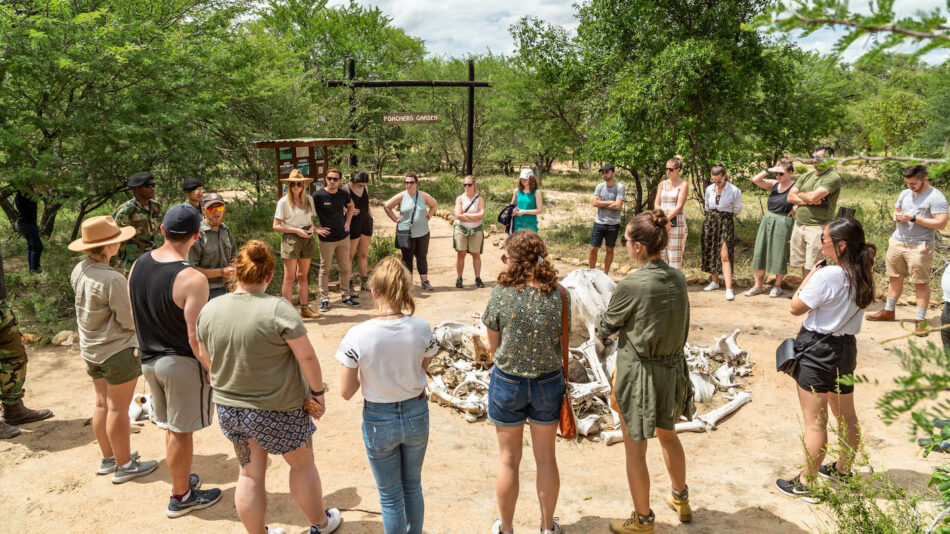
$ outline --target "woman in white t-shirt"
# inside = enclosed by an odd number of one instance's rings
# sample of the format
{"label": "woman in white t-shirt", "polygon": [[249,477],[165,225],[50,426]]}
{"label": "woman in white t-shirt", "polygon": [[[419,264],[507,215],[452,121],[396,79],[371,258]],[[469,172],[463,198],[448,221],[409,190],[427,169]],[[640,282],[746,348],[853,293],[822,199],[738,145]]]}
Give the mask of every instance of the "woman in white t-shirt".
{"label": "woman in white t-shirt", "polygon": [[343,366],[341,392],[344,399],[350,399],[362,385],[364,401],[362,430],[364,443],[380,496],[384,530],[386,534],[421,534],[424,514],[421,473],[428,440],[429,416],[425,390],[427,384],[425,371],[432,356],[438,351],[429,323],[424,319],[413,317],[415,306],[412,296],[412,278],[407,268],[395,257],[388,257],[377,266],[370,279],[370,289],[376,305],[376,317],[352,328],[346,333],[336,354]]}
{"label": "woman in white t-shirt", "polygon": [[[803,473],[791,479],[778,479],[775,484],[781,492],[813,503],[817,502],[814,492],[807,487],[819,475],[830,480],[846,480],[853,476],[850,470],[854,455],[860,444],[860,436],[853,398],[854,384],[840,383],[838,379],[853,374],[856,367],[856,335],[861,329],[863,311],[873,300],[873,267],[877,247],[866,242],[863,226],[852,218],[837,218],[826,226],[821,237],[822,253],[838,265],[831,266],[817,265],[802,282],[792,299],[790,310],[794,316],[808,314],[795,341],[795,353],[800,355],[794,376],[798,385],[798,394],[805,426],[805,453]],[[822,465],[827,443],[827,411],[829,406],[838,423],[837,433],[841,442],[838,461]]]}
{"label": "woman in white t-shirt", "polygon": [[290,302],[293,302],[293,284],[296,279],[299,302],[299,314],[305,318],[319,318],[319,314],[311,310],[308,303],[309,297],[308,275],[310,264],[315,252],[312,218],[315,213],[313,199],[306,192],[306,186],[314,180],[304,177],[299,169],[293,169],[287,179],[279,180],[287,186],[287,194],[279,199],[274,216],[273,229],[281,234],[281,245],[280,254],[284,267],[281,295]]}

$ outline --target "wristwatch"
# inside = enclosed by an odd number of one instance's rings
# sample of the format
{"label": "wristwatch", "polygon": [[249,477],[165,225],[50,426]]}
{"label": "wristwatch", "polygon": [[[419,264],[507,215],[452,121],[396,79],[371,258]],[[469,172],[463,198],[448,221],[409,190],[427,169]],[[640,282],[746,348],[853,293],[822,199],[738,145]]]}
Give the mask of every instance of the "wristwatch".
{"label": "wristwatch", "polygon": [[910,220],[911,223],[916,223],[917,218],[916,215],[913,215]]}

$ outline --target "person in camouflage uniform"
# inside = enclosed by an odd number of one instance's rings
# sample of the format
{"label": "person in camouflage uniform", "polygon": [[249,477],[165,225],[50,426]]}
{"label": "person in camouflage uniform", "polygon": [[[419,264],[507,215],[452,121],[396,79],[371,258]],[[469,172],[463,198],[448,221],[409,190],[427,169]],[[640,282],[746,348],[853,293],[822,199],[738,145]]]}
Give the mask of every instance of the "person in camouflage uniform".
{"label": "person in camouflage uniform", "polygon": [[127,186],[131,187],[134,197],[117,208],[113,215],[115,222],[121,226],[133,226],[136,230],[135,236],[123,244],[118,253],[118,267],[127,271],[131,268],[132,264],[144,253],[160,246],[164,241],[161,231],[162,212],[160,204],[153,199],[155,194],[155,182],[151,172],[140,172],[132,175],[127,182]]}
{"label": "person in camouflage uniform", "polygon": [[0,421],[0,439],[8,439],[20,434],[19,425],[46,419],[54,415],[48,410],[33,411],[25,407],[22,400],[27,367],[27,355],[22,342],[15,315],[8,305],[6,284],[1,255],[0,256],[0,402],[3,408],[4,419]]}

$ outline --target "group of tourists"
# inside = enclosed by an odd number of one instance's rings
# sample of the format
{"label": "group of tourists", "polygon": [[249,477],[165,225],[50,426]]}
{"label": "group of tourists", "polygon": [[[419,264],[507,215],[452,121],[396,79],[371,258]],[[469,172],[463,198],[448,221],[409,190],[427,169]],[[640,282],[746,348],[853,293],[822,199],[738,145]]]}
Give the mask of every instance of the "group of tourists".
{"label": "group of tourists", "polygon": [[[87,218],[69,249],[84,255],[72,272],[80,352],[96,392],[92,425],[102,456],[97,472],[118,484],[155,472],[158,462],[142,459],[130,445],[128,410],[140,375],[151,393],[152,420],[165,431],[166,459],[172,486],[166,515],[175,518],[216,504],[222,496],[219,488],[202,489],[201,476],[192,472],[193,434],[211,425],[215,410],[222,434],[234,445],[239,471],[234,507],[248,532],[279,532],[265,527],[267,455],[281,455],[290,467],[290,494],[311,523],[311,534],[332,532],[342,523],[339,510],[326,507],[312,448],[314,421],[326,414],[324,375],[303,320],[320,316],[309,307],[307,274],[319,240],[321,312],[329,309],[329,266],[337,259],[342,304],[360,306],[349,268],[357,255],[361,290],[370,292],[376,316],[349,329],[334,354],[342,366],[340,392],[347,401],[362,389],[364,446],[379,492],[385,533],[422,533],[425,513],[421,474],[429,438],[426,368],[438,349],[428,322],[414,316],[413,269],[418,269],[423,290],[433,290],[428,278],[429,220],[438,208],[434,197],[420,190],[416,174],[405,174],[405,190],[384,202],[383,209],[396,225],[396,242],[403,258],[384,258],[369,277],[366,256],[373,231],[366,172],[360,171],[344,187],[340,170],[329,168],[325,187],[307,195],[310,179],[295,171],[282,181],[287,190],[277,204],[272,228],[280,234],[284,276],[280,298],[266,293],[277,267],[273,251],[255,239],[239,248],[224,221],[227,203],[219,193],[206,193],[197,178],[184,182],[185,201],[163,212],[154,198],[155,178],[148,172],[133,174],[127,182],[134,196],[112,215]],[[609,272],[617,239],[639,269],[621,280],[597,326],[599,339],[616,338],[618,360],[612,379],[611,407],[621,415],[628,482],[634,507],[630,518],[609,521],[611,532],[652,533],[656,515],[650,504],[650,476],[646,461],[647,439],[658,438],[672,486],[665,503],[682,523],[692,521],[684,451],[674,424],[694,415],[693,392],[683,348],[690,328],[689,294],[681,265],[687,229],[683,211],[690,185],[679,175],[684,163],[675,157],[668,161],[653,209],[621,221],[625,192],[611,165],[604,165],[591,201],[595,212],[589,261],[594,268],[601,245],[607,245],[603,269]],[[854,218],[833,218],[841,177],[823,162],[829,147],[815,149],[817,168],[793,181],[794,166],[786,160],[754,177],[752,183],[771,192],[754,248],[755,285],[746,295],[763,294],[765,272],[779,275],[769,295],[776,297],[788,264],[803,268],[803,280],[791,299],[790,313],[806,317],[794,344],[799,363],[792,372],[806,428],[802,474],[775,482],[779,492],[815,502],[814,477],[847,480],[860,439],[852,386],[839,379],[854,372],[863,311],[874,300],[873,266],[877,251]],[[555,514],[560,484],[555,441],[566,384],[561,355],[571,307],[537,227],[544,203],[533,172],[525,168],[512,195],[510,233],[501,259],[504,264],[481,317],[494,363],[488,389],[488,419],[495,427],[499,450],[496,494],[500,516],[490,527],[494,534],[512,533],[527,422],[536,465],[541,534],[562,532]],[[917,287],[918,322],[927,308],[935,232],[947,226],[947,199],[928,183],[927,168],[917,164],[904,170],[905,189],[894,204],[896,228],[885,257],[890,285],[886,307],[868,320],[892,320],[904,275]],[[702,268],[714,276],[706,291],[718,289],[721,275],[731,301],[734,218],[742,209],[741,193],[718,164],[705,195]],[[0,275],[0,366],[5,422],[0,422],[0,437],[11,437],[17,426],[51,417],[52,412],[30,410],[21,403],[26,357]],[[486,205],[472,176],[465,176],[455,206],[456,287],[463,287],[464,258],[471,254],[476,287],[484,287],[481,274]],[[842,450],[836,461],[825,464],[828,407],[837,419]],[[950,277],[944,274],[945,320],[950,320]],[[299,305],[291,304],[296,281]]]}

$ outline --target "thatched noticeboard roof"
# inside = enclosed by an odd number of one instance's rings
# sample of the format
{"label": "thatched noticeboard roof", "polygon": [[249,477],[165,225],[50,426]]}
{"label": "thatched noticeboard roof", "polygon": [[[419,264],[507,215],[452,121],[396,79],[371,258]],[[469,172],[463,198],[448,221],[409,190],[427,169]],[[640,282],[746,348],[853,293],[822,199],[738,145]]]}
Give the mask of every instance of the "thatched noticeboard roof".
{"label": "thatched noticeboard roof", "polygon": [[293,139],[261,140],[255,143],[256,148],[272,148],[295,147],[339,146],[344,145],[355,145],[358,139],[352,138],[295,138]]}

